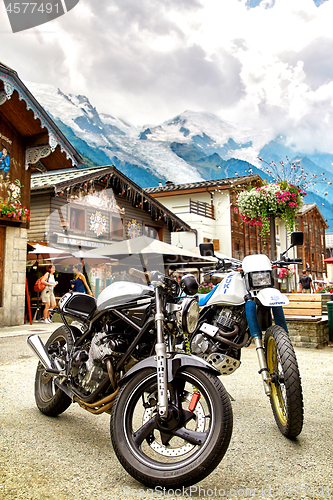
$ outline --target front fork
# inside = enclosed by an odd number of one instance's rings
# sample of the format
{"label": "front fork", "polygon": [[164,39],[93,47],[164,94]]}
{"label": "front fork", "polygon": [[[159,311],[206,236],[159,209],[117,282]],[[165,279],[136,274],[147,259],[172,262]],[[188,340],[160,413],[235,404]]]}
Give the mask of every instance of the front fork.
{"label": "front fork", "polygon": [[253,337],[256,347],[256,351],[259,364],[259,374],[261,374],[264,386],[265,393],[268,397],[272,395],[271,384],[271,378],[269,370],[267,365],[262,339],[262,333],[258,323],[256,306],[252,298],[247,300],[245,304],[245,308],[246,316],[251,336]]}
{"label": "front fork", "polygon": [[261,374],[264,386],[265,393],[268,397],[272,395],[271,384],[271,378],[269,370],[267,366],[266,357],[265,358],[264,348],[262,344],[262,338],[261,336],[259,337],[254,337],[254,340],[256,347],[257,356],[259,364],[259,374]]}
{"label": "front fork", "polygon": [[161,299],[158,286],[155,288],[156,310],[155,319],[157,334],[157,342],[155,347],[157,367],[158,405],[158,410],[160,418],[167,418],[168,414],[168,406],[167,383],[167,352],[166,345],[164,341],[164,318]]}

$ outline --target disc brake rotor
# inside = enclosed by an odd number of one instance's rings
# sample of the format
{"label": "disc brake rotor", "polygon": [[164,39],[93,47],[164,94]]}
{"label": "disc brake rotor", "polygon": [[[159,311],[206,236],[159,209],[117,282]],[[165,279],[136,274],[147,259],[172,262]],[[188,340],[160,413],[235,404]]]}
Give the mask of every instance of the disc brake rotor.
{"label": "disc brake rotor", "polygon": [[[165,446],[160,443],[155,439],[151,442],[149,442],[149,446],[157,453],[164,456],[169,456],[169,457],[185,455],[195,447],[192,443],[187,443],[182,446]],[[196,414],[196,432],[204,432],[205,428],[205,414],[200,401],[198,401],[195,408]],[[147,408],[143,416],[142,424],[144,424],[152,418],[152,413],[156,410],[155,406],[150,408]],[[192,395],[188,392],[185,392],[182,399],[183,401],[187,401],[190,403]],[[178,440],[182,438],[176,438]]]}

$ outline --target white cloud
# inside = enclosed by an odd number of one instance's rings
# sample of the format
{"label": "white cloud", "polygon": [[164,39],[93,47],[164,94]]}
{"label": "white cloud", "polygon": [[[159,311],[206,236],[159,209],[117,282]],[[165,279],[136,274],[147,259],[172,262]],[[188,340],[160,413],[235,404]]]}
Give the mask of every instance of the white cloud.
{"label": "white cloud", "polygon": [[124,118],[136,124],[159,123],[187,109],[217,112],[225,119],[261,129],[271,128],[272,137],[276,133],[289,134],[295,145],[325,148],[333,153],[329,138],[333,115],[332,101],[333,81],[333,31],[331,25],[333,14],[333,0],[328,0],[318,8],[312,0],[232,0],[171,0],[164,2],[157,0],[81,0],[77,7],[61,18],[29,31],[12,34],[4,8],[0,8],[2,46],[7,48],[2,53],[2,62],[16,69],[23,80],[56,85],[66,93],[85,94],[100,111]]}

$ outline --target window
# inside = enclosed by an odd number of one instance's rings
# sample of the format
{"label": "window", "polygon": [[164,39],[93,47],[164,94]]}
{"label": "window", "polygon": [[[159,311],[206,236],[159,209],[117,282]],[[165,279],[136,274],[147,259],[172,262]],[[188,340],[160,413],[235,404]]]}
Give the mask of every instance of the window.
{"label": "window", "polygon": [[155,226],[145,225],[144,230],[144,235],[154,239],[158,239],[162,240],[162,228],[160,227]]}
{"label": "window", "polygon": [[77,231],[85,231],[85,210],[80,209],[76,208],[71,208],[70,211],[70,230]]}
{"label": "window", "polygon": [[124,224],[122,219],[120,218],[112,217],[111,236],[111,238],[123,238],[123,230]]}

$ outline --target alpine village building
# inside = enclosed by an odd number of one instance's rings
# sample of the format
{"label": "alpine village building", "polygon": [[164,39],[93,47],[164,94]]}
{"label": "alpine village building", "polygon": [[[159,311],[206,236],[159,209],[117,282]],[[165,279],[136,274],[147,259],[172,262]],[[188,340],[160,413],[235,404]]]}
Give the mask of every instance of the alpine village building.
{"label": "alpine village building", "polygon": [[[32,246],[38,243],[72,253],[80,252],[89,259],[88,251],[128,239],[144,236],[170,243],[172,233],[180,231],[192,231],[190,226],[152,197],[113,166],[99,166],[54,173],[50,172],[31,176],[31,219],[28,234],[29,244]],[[109,283],[114,274],[118,275],[122,268],[115,263],[111,265],[101,259],[86,265],[90,268],[89,278],[91,287],[95,295]],[[56,293],[68,291],[72,272],[72,265],[62,274]],[[31,293],[36,275],[29,269],[28,275],[29,289]],[[61,271],[61,266],[56,266],[56,271]],[[96,279],[99,285],[96,289]],[[31,271],[33,277],[29,279]]]}
{"label": "alpine village building", "polygon": [[[189,224],[196,232],[197,237],[195,242],[193,233],[180,233],[172,235],[172,244],[180,244],[185,248],[190,249],[202,242],[213,242],[215,251],[241,260],[247,255],[260,253],[271,254],[271,245],[270,238],[261,239],[259,227],[245,224],[236,210],[235,197],[242,190],[252,187],[261,186],[263,182],[259,175],[248,175],[244,176],[176,185],[168,180],[165,185],[146,189],[146,192],[159,201]],[[325,241],[325,230],[328,226],[316,204],[304,204],[296,216],[296,230],[304,232],[304,242],[303,247],[297,247],[296,256],[302,258],[303,264],[298,266],[298,274],[301,275],[303,268],[309,270],[314,281],[320,281],[326,279],[326,266],[323,261],[326,256]],[[286,231],[282,220],[276,219],[276,252],[277,256],[287,248],[288,242]]]}
{"label": "alpine village building", "polygon": [[31,173],[41,171],[54,171],[76,167],[84,161],[29,91],[20,79],[16,72],[0,62],[0,209],[0,327],[22,324],[24,320],[26,285],[27,231],[29,226],[30,210],[30,187]]}

